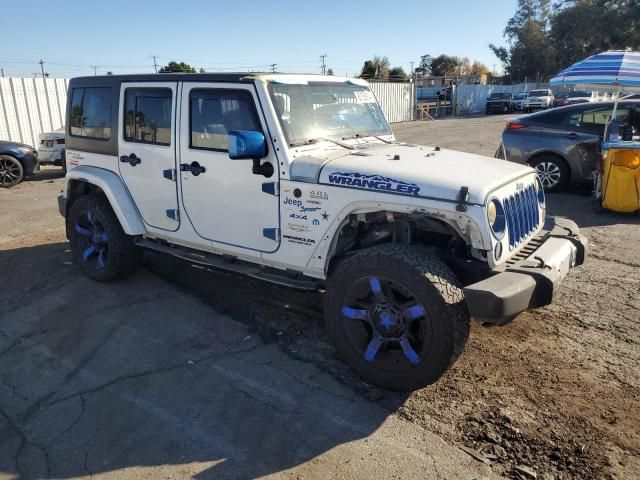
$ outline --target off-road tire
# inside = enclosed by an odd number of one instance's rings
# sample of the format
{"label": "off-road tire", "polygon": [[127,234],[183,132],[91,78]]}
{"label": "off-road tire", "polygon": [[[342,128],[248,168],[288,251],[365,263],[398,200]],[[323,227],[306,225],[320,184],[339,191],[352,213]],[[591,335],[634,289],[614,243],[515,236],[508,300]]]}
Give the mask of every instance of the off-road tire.
{"label": "off-road tire", "polygon": [[[9,155],[0,155],[0,188],[10,188],[19,184],[24,178],[24,168],[21,162],[15,158]],[[8,171],[4,174],[2,173],[5,169]]]}
{"label": "off-road tire", "polygon": [[[328,280],[324,306],[326,328],[339,353],[355,371],[367,381],[382,387],[398,390],[411,390],[431,384],[440,378],[453,364],[462,353],[469,335],[470,320],[461,285],[450,269],[427,247],[387,244],[363,250],[342,260],[331,273]],[[424,321],[428,322],[432,333],[428,351],[421,359],[420,363],[400,373],[385,370],[365,361],[361,352],[357,350],[347,338],[343,323],[354,320],[345,319],[342,314],[342,303],[351,284],[369,275],[378,275],[390,278],[405,285],[413,291],[426,310]]]}
{"label": "off-road tire", "polygon": [[[69,239],[75,262],[83,273],[94,280],[101,282],[108,282],[123,278],[133,273],[141,262],[141,251],[135,245],[132,237],[124,232],[116,216],[107,200],[103,196],[95,195],[85,195],[76,199],[71,206],[67,218]],[[108,237],[106,244],[108,248],[108,252],[102,268],[94,268],[83,259],[83,250],[79,244],[81,235],[76,231],[75,227],[82,216],[86,215],[88,211],[92,211],[92,215],[102,228]]]}

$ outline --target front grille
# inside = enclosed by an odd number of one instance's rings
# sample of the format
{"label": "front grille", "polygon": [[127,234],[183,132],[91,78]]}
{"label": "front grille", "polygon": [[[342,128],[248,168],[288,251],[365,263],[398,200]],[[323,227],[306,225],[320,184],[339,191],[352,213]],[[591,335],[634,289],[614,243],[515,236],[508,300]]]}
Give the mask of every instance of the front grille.
{"label": "front grille", "polygon": [[505,210],[509,240],[509,246],[510,250],[517,248],[521,243],[529,238],[540,226],[541,216],[538,206],[538,202],[537,193],[533,185],[529,185],[520,191],[508,197],[504,201]]}

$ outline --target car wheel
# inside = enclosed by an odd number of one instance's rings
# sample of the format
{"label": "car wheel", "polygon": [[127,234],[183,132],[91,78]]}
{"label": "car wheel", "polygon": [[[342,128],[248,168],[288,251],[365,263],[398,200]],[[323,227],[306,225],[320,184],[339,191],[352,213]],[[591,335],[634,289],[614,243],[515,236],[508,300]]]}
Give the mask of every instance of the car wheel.
{"label": "car wheel", "polygon": [[6,155],[0,155],[0,188],[10,188],[20,183],[24,177],[24,169],[21,163],[14,157]]}
{"label": "car wheel", "polygon": [[563,159],[554,155],[544,155],[537,158],[531,162],[531,167],[535,169],[539,177],[545,191],[550,192],[556,192],[565,189],[569,182],[570,176],[570,169]]}
{"label": "car wheel", "polygon": [[344,357],[351,367],[367,381],[383,387],[400,390],[415,389],[433,383],[443,375],[463,351],[469,332],[469,316],[460,284],[450,269],[429,250],[424,248],[394,244],[387,244],[358,252],[341,262],[330,276],[325,297],[325,318],[327,331],[340,355]]}
{"label": "car wheel", "polygon": [[67,219],[68,223],[67,228],[72,252],[76,263],[84,274],[97,281],[106,282],[125,277],[134,272],[140,262],[141,252],[135,245],[131,236],[126,235],[111,207],[104,197],[93,195],[86,195],[80,197],[71,205]]}

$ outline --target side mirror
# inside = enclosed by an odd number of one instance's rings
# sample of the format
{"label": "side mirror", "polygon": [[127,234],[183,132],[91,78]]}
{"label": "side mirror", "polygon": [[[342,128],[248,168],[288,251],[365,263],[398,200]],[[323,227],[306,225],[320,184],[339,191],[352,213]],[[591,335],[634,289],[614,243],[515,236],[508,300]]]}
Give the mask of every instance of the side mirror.
{"label": "side mirror", "polygon": [[229,157],[234,160],[239,159],[259,159],[265,157],[267,149],[265,137],[261,132],[246,130],[232,130],[228,132],[228,145]]}

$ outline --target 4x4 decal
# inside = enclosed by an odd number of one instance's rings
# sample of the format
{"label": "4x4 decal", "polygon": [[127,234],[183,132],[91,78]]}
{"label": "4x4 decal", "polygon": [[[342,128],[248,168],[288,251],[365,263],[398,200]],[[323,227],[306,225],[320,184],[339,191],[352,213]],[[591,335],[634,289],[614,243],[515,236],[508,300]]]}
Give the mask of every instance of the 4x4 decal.
{"label": "4x4 decal", "polygon": [[340,185],[385,191],[417,195],[421,189],[418,185],[378,175],[367,175],[356,173],[344,173],[337,172],[329,174],[329,182]]}

